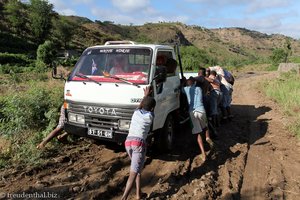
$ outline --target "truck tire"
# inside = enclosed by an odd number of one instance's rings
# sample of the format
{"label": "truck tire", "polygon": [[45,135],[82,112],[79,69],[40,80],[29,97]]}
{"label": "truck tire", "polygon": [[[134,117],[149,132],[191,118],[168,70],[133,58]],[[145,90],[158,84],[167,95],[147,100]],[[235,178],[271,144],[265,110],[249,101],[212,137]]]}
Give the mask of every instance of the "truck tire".
{"label": "truck tire", "polygon": [[174,123],[173,116],[169,114],[162,129],[160,129],[156,138],[159,141],[156,141],[158,146],[158,149],[163,152],[169,152],[171,151],[173,147],[174,137]]}

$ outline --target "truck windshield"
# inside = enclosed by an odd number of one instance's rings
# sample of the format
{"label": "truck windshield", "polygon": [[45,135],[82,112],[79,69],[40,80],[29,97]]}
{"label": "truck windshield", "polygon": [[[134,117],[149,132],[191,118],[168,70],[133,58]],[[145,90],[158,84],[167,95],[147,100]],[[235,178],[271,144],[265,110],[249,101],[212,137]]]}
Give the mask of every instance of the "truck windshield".
{"label": "truck windshield", "polygon": [[150,72],[151,60],[151,50],[144,48],[113,48],[99,48],[87,49],[82,55],[76,65],[69,79],[69,80],[80,81],[86,81],[89,79],[84,79],[81,77],[75,75],[80,74],[84,75],[88,77],[92,77],[93,80],[101,82],[121,82],[124,80],[137,84],[148,84],[148,76]]}

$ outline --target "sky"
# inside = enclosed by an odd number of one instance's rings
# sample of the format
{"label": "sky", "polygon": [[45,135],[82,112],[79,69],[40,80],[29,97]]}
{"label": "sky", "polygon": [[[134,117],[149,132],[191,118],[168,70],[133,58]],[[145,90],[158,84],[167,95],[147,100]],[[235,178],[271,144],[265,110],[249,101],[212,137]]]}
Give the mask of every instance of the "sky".
{"label": "sky", "polygon": [[141,25],[145,23],[162,21],[167,22],[181,22],[188,25],[194,25],[209,28],[221,28],[236,27],[245,28],[269,34],[281,34],[292,37],[296,39],[300,39],[300,0],[63,0],[47,0],[54,5],[54,10],[60,14],[65,15],[74,15],[88,18],[93,21],[97,20],[104,21],[112,21],[117,24],[126,24]]}

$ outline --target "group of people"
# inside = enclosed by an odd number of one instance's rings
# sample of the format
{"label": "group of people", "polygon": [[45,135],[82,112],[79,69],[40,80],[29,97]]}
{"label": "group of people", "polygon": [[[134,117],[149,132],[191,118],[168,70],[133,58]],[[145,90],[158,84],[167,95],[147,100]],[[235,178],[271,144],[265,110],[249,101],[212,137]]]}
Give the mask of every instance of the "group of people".
{"label": "group of people", "polygon": [[[217,126],[217,121],[219,114],[219,107],[221,108],[223,119],[232,118],[230,107],[234,82],[234,78],[230,72],[218,66],[214,67],[204,68],[200,68],[199,72],[197,77],[189,77],[189,79],[183,79],[182,84],[182,92],[186,95],[189,113],[192,126],[192,133],[197,135],[197,140],[201,153],[201,157],[204,162],[206,159],[206,155],[202,138],[202,136],[209,145],[212,150],[215,145],[210,136],[209,125],[209,121],[213,122],[213,126]],[[146,139],[154,117],[155,99],[150,96],[151,92],[150,86],[143,91],[145,95],[138,108],[134,113],[132,118],[128,136],[125,142],[125,148],[131,160],[130,172],[122,199],[123,200],[127,199],[130,192],[135,181],[136,184],[136,198],[141,199],[141,188],[140,184],[141,178],[141,174],[144,164],[146,152]],[[174,67],[178,63],[173,59]]]}
{"label": "group of people", "polygon": [[[200,68],[197,77],[190,77],[182,82],[184,95],[186,95],[188,104],[188,108],[192,126],[192,133],[197,135],[197,141],[201,151],[201,157],[205,162],[206,156],[202,139],[202,137],[206,137],[206,141],[210,146],[212,148],[214,148],[214,143],[210,136],[210,130],[213,129],[216,135],[215,127],[219,126],[219,119],[221,115],[224,120],[234,117],[232,116],[230,106],[231,108],[232,95],[234,80],[234,78],[230,72],[224,69],[219,66],[204,68]],[[221,113],[218,111],[221,110]]]}
{"label": "group of people", "polygon": [[[202,138],[204,138],[211,148],[214,148],[214,143],[210,137],[209,122],[212,122],[213,126],[217,126],[217,121],[219,114],[219,106],[221,109],[223,119],[231,118],[232,117],[230,109],[232,90],[234,79],[232,75],[226,70],[218,66],[206,68],[200,68],[199,72],[197,77],[191,77],[182,80],[182,91],[186,96],[188,107],[188,111],[190,116],[192,127],[192,133],[197,135],[197,140],[201,153],[201,157],[204,162],[207,159]],[[128,135],[125,142],[125,148],[131,160],[129,178],[128,178],[122,200],[127,199],[135,181],[136,189],[136,198],[139,199],[142,197],[141,188],[141,173],[144,166],[147,144],[147,136],[151,128],[154,116],[154,110],[156,102],[152,94],[151,86],[144,89],[144,96],[140,104],[134,112],[132,117]],[[36,148],[42,148],[54,137],[62,132],[65,119],[64,109],[62,106],[60,119],[57,128],[48,135]],[[173,58],[174,67],[176,67],[177,63]]]}

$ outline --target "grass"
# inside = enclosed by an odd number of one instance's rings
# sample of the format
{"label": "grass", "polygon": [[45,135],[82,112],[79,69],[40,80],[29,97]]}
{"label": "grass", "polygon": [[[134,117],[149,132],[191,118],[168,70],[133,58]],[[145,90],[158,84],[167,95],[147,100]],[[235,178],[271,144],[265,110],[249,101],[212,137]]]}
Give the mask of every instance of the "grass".
{"label": "grass", "polygon": [[283,110],[284,114],[294,119],[293,122],[290,123],[289,127],[290,131],[292,131],[300,140],[300,76],[294,71],[290,72],[281,74],[279,78],[273,80],[267,81],[264,84],[264,89],[267,96],[271,98],[281,106]]}
{"label": "grass", "polygon": [[293,56],[295,57],[290,57],[289,60],[293,63],[300,63],[300,57],[298,56]]}
{"label": "grass", "polygon": [[247,72],[251,71],[255,72],[260,71],[275,71],[277,70],[277,66],[276,69],[272,66],[274,65],[268,64],[248,64],[250,65],[245,65],[241,67],[234,66],[230,65],[229,66],[225,66],[226,69],[233,72]]}
{"label": "grass", "polygon": [[[0,125],[0,168],[3,168],[13,166],[29,166],[39,165],[46,157],[44,151],[37,150],[36,147],[42,140],[47,135],[53,130],[57,124],[59,114],[58,109],[63,101],[63,81],[55,80],[50,77],[50,72],[46,73],[34,74],[32,72],[28,73],[17,74],[18,79],[10,75],[0,75]],[[49,145],[52,149],[59,149],[59,143],[54,139]]]}

